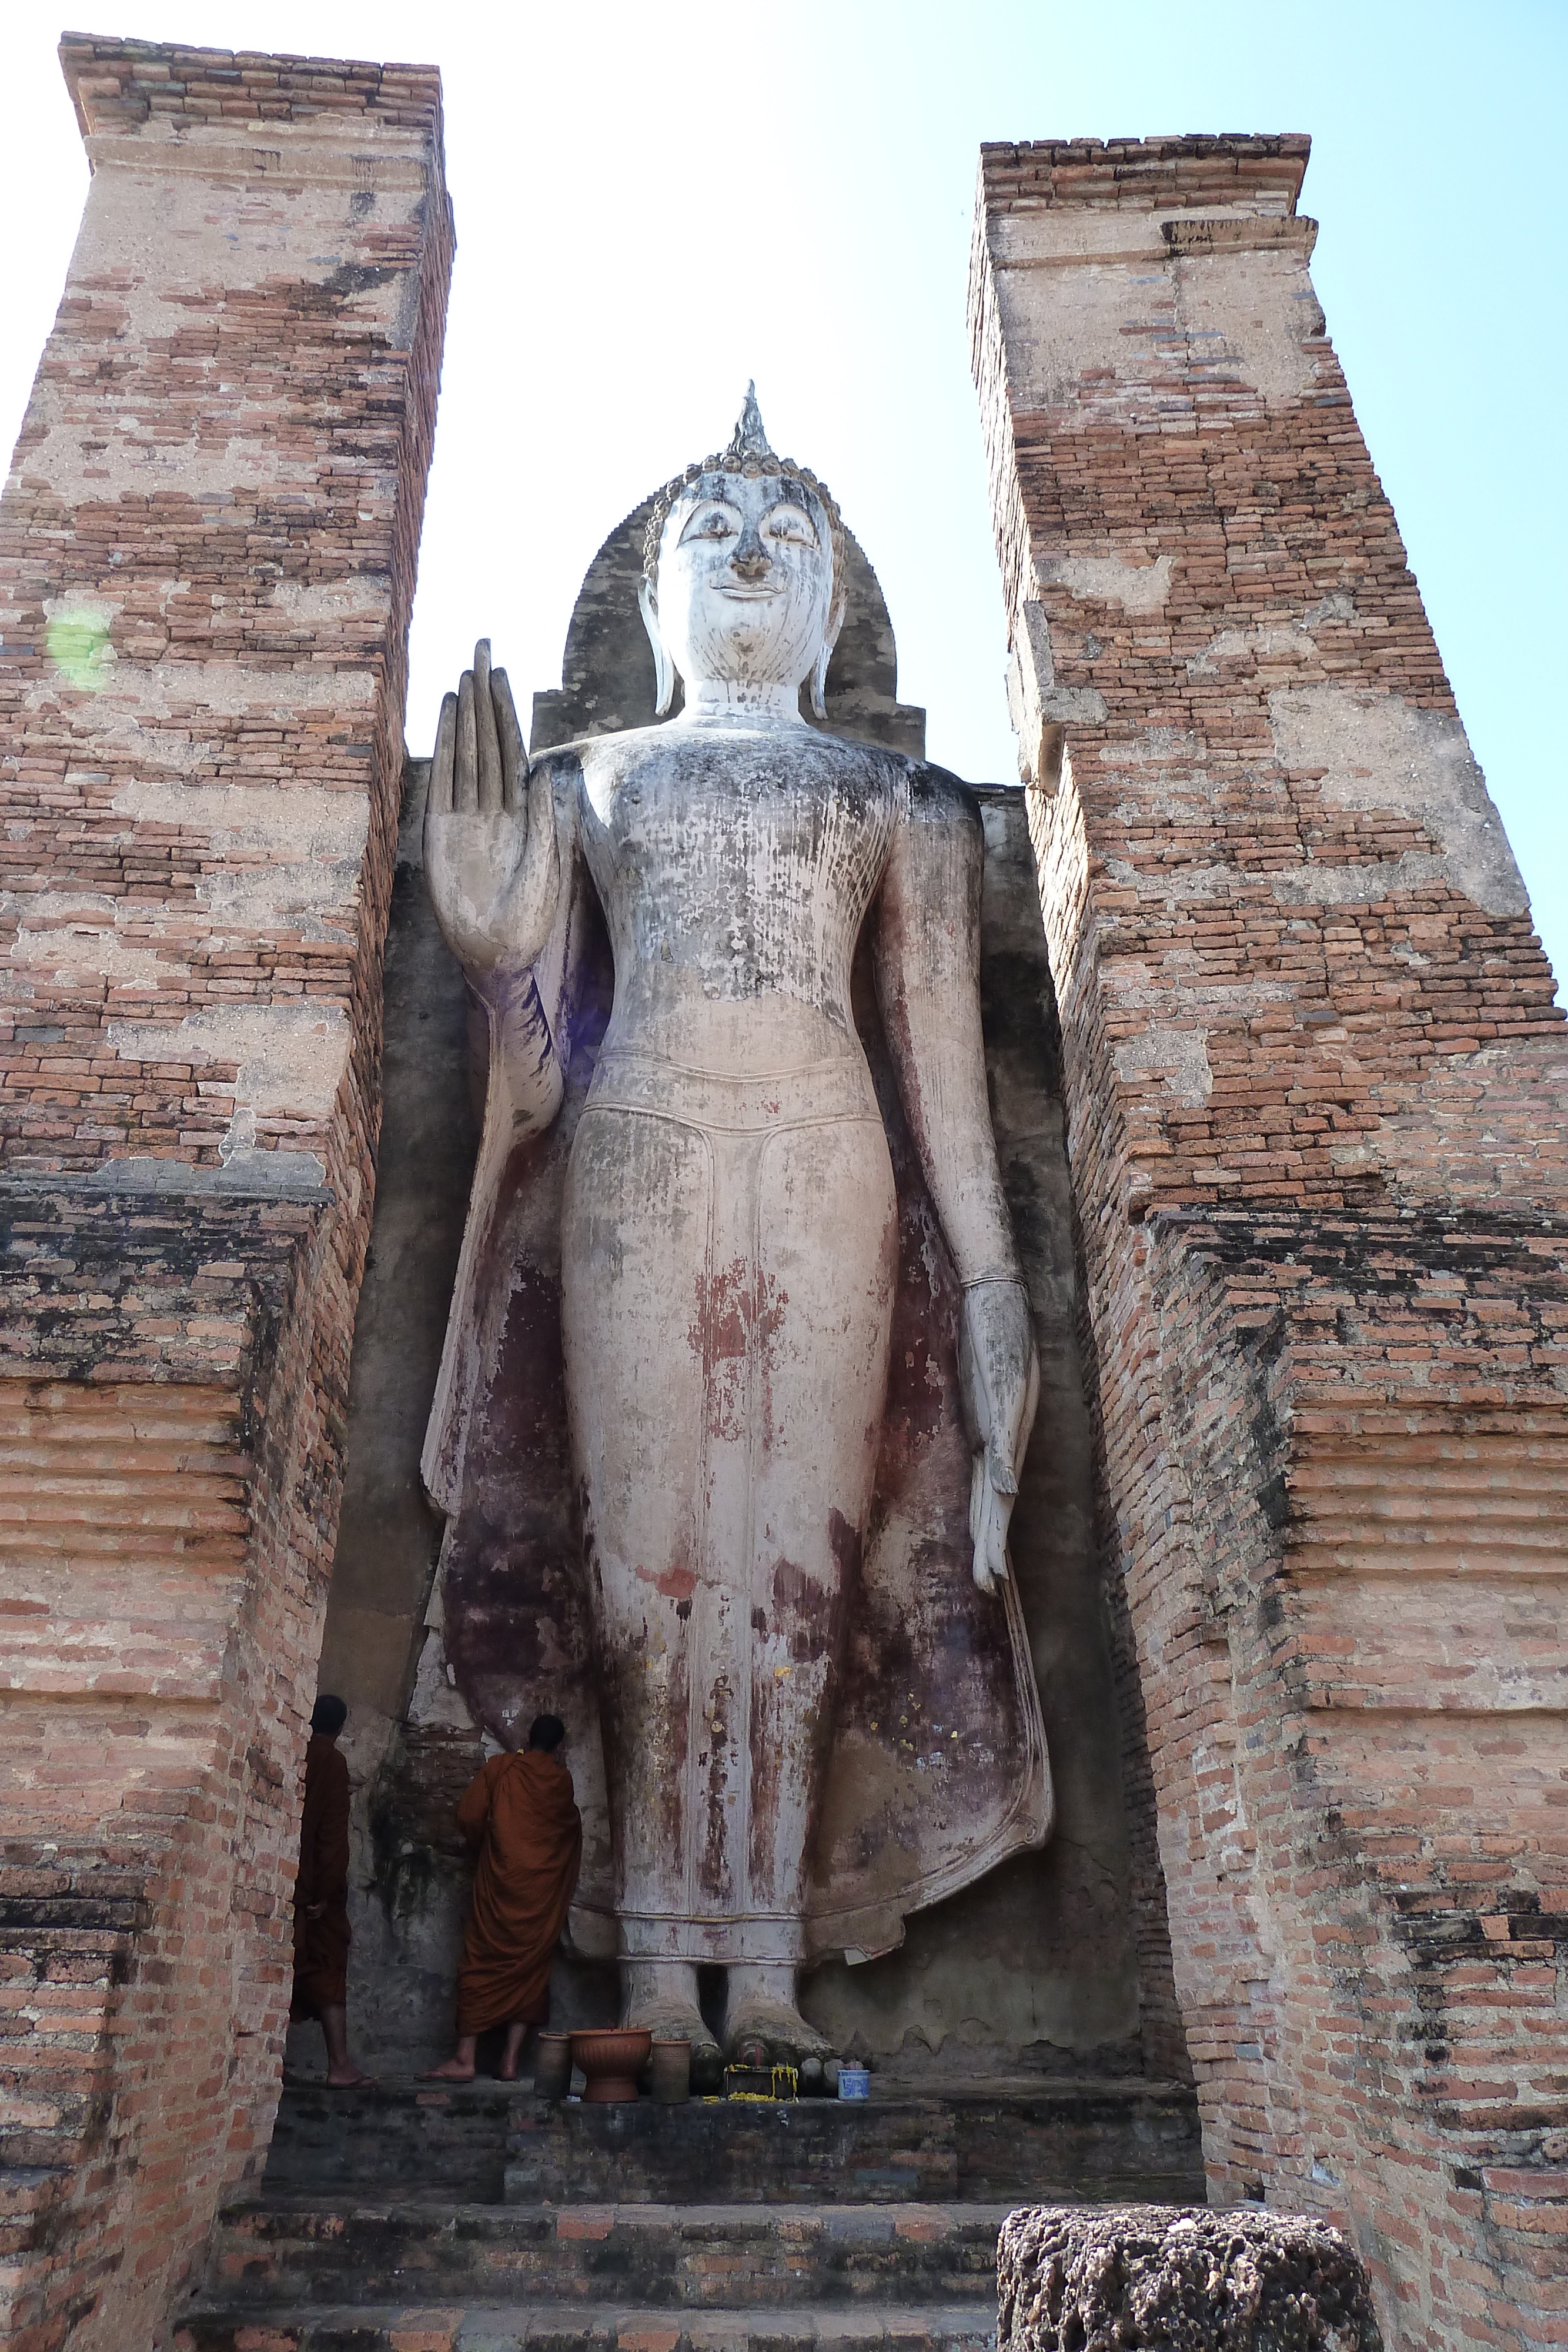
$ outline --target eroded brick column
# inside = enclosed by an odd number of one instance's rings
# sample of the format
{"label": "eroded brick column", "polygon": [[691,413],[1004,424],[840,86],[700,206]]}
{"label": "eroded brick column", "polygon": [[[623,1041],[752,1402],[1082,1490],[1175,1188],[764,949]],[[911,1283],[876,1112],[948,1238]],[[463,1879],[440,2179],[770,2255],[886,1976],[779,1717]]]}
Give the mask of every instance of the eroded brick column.
{"label": "eroded brick column", "polygon": [[1279,137],[987,148],[982,163],[970,312],[1014,653],[1011,687],[1064,1039],[1071,1152],[1092,1314],[1108,1522],[1135,1639],[1181,2014],[1200,2087],[1211,2188],[1346,2221],[1373,2271],[1392,2345],[1534,2347],[1568,2337],[1563,2274],[1568,2022],[1562,1994],[1568,1852],[1563,1597],[1568,1497],[1568,1220],[1563,1031],[1521,883],[1465,734],[1309,280],[1313,225],[1295,214],[1308,142]]}
{"label": "eroded brick column", "polygon": [[153,2345],[223,2194],[265,2157],[286,2019],[298,1771],[337,1520],[349,1353],[373,1183],[380,1059],[380,973],[401,777],[406,646],[452,253],[437,75],[430,69],[228,54],[69,37],[61,50],[94,171],[81,231],[0,509],[0,1210],[5,1284],[0,1335],[0,1804],[6,1863],[1,2061],[8,2178],[2,2337],[28,2347]]}

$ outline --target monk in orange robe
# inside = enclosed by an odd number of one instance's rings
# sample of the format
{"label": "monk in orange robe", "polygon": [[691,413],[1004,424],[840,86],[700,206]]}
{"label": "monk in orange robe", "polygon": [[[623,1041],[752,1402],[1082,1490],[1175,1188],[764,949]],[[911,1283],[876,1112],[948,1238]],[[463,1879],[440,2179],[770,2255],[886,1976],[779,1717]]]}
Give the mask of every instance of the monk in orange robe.
{"label": "monk in orange robe", "polygon": [[323,1694],[316,1700],[306,1759],[305,1786],[294,1916],[294,1971],[290,2021],[319,2021],[327,2045],[329,2085],[351,2088],[370,2081],[349,2059],[346,2025],[347,1964],[350,1936],[346,1900],[350,1855],[350,1786],[347,1764],[336,1744],[349,1711],[341,1697]]}
{"label": "monk in orange robe", "polygon": [[578,1876],[583,1835],[570,1776],[558,1752],[566,1732],[559,1717],[542,1714],[531,1726],[526,1749],[489,1759],[470,1785],[458,1807],[458,1825],[478,1855],[457,1990],[456,2048],[453,2057],[426,2079],[472,2080],[477,2035],[498,2024],[507,2028],[499,2079],[515,2080],[527,2026],[548,2019],[550,1968]]}

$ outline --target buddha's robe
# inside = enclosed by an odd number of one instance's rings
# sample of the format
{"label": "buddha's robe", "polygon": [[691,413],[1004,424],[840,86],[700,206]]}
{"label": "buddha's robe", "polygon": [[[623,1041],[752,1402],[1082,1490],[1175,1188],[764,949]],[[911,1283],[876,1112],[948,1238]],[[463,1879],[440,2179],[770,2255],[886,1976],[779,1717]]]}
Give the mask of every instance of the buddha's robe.
{"label": "buddha's robe", "polygon": [[347,1965],[350,1937],[346,1900],[350,1854],[350,1785],[347,1763],[331,1738],[317,1734],[308,1740],[294,1920],[294,1974],[291,2015],[296,2021],[319,2017],[323,2008],[345,2004]]}
{"label": "buddha's robe", "polygon": [[528,1749],[490,1759],[471,1783],[458,1807],[458,1827],[477,1853],[472,1901],[458,1981],[456,2031],[465,2036],[513,2021],[540,2023],[548,2018],[550,1967],[577,1880],[582,1844],[581,1822],[569,1770],[547,1753]]}

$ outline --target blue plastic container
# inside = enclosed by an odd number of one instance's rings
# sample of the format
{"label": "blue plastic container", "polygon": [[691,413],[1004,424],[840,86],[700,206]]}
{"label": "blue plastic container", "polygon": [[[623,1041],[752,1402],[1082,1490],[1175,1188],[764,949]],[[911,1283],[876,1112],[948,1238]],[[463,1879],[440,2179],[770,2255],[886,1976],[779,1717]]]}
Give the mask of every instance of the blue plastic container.
{"label": "blue plastic container", "polygon": [[869,2099],[870,2083],[869,2070],[862,2066],[841,2065],[839,2072],[838,2095],[841,2100]]}

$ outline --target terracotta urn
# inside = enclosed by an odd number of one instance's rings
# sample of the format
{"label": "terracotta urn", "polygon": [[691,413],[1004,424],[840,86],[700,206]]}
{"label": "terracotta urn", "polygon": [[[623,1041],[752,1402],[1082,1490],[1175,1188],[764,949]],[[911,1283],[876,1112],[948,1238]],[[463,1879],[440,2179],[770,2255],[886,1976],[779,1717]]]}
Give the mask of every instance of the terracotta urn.
{"label": "terracotta urn", "polygon": [[647,2030],[616,2029],[612,2030],[575,2032],[570,2035],[571,2059],[586,2076],[585,2099],[590,2102],[633,2101],[638,2097],[637,2076],[649,2059],[653,2038]]}

